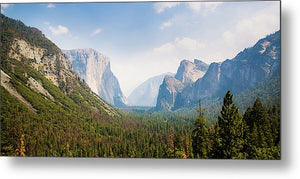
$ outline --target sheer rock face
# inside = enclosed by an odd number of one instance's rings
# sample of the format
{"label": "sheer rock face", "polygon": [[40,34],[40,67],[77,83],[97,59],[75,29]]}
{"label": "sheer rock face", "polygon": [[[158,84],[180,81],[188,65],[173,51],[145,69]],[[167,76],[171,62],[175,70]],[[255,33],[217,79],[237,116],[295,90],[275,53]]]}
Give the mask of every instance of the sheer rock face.
{"label": "sheer rock face", "polygon": [[196,59],[195,58],[194,63],[187,60],[185,60],[181,61],[180,65],[175,76],[176,80],[177,79],[186,85],[191,84],[193,83],[204,75],[207,69],[208,65],[201,61]]}
{"label": "sheer rock face", "polygon": [[161,86],[160,85],[157,101],[156,109],[159,110],[171,110],[174,106],[177,95],[181,93],[184,88],[188,88],[199,79],[202,78],[208,68],[207,64],[199,60],[195,59],[194,62],[193,62],[186,60],[182,60],[175,76],[176,77],[166,76],[165,78]]}
{"label": "sheer rock face", "polygon": [[156,108],[159,110],[163,110],[161,109],[167,110],[171,110],[174,106],[175,101],[177,94],[181,92],[183,90],[184,86],[184,85],[182,82],[171,76],[167,75],[164,79],[162,85],[160,85],[159,92],[157,100]]}
{"label": "sheer rock face", "polygon": [[94,92],[109,103],[113,105],[118,107],[122,107],[127,105],[127,101],[121,90],[119,83],[117,79],[112,72],[110,66],[110,62],[109,58],[98,52],[92,49],[77,49],[73,50],[64,51],[64,52],[71,62],[74,70],[82,79],[84,79],[91,89]]}
{"label": "sheer rock face", "polygon": [[238,93],[252,87],[263,80],[268,78],[280,70],[280,31],[279,31],[266,37],[258,41],[253,47],[247,48],[241,52],[235,57],[231,60],[226,60],[221,64],[220,84],[219,91],[224,93],[225,90],[230,90],[234,93]]}
{"label": "sheer rock face", "polygon": [[127,98],[130,105],[137,106],[154,106],[156,105],[159,89],[159,88],[163,81],[165,76],[167,75],[174,76],[174,74],[170,73],[166,73],[150,78],[144,82],[136,88],[133,91],[129,96],[128,98]]}
{"label": "sheer rock face", "polygon": [[199,99],[201,99],[205,97],[209,97],[213,94],[218,91],[219,83],[220,85],[220,66],[222,66],[218,63],[212,63],[203,77],[198,79],[195,83],[184,88],[182,92],[177,95],[173,109],[177,109],[183,107],[183,106],[187,107],[189,106],[197,103]]}
{"label": "sheer rock face", "polygon": [[[191,80],[189,84],[186,79],[193,79],[195,74],[191,64],[183,61],[178,69],[179,73],[174,76],[186,83],[181,92],[177,92],[172,110],[175,110],[184,107],[194,106],[201,99],[213,99],[218,98],[225,94],[227,90],[231,90],[232,93],[238,94],[252,87],[275,74],[280,74],[280,31],[277,32],[266,37],[258,41],[253,47],[244,49],[237,56],[230,60],[228,59],[221,63],[211,63],[208,69],[203,76],[199,78],[194,82]],[[190,74],[189,72],[181,73],[179,69],[186,69],[192,71],[191,75],[180,75],[183,74]],[[193,64],[197,64],[196,60]],[[182,78],[177,76],[184,76]],[[184,64],[188,63],[188,65]]]}

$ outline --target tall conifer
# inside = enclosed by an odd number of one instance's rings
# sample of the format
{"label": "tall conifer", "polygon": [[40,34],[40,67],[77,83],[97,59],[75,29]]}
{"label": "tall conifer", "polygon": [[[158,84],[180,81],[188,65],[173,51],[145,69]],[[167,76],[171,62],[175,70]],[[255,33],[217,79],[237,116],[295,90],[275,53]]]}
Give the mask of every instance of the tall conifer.
{"label": "tall conifer", "polygon": [[236,106],[233,102],[233,95],[228,90],[223,100],[223,104],[222,109],[218,118],[218,120],[215,126],[215,132],[213,148],[212,155],[213,158],[222,158],[226,159],[237,158],[244,158],[244,154],[242,152],[243,147],[244,143],[243,136],[243,125],[241,116]]}
{"label": "tall conifer", "polygon": [[199,102],[199,109],[196,111],[200,114],[199,115],[196,119],[194,126],[194,130],[192,132],[192,141],[193,153],[195,158],[207,158],[208,142],[208,130],[206,126],[206,121],[204,116],[202,112],[201,106],[201,102]]}

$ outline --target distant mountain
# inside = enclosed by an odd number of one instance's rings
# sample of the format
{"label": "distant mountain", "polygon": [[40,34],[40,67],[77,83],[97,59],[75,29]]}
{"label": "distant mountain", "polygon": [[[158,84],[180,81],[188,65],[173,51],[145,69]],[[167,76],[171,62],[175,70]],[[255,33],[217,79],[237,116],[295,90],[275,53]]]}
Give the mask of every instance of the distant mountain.
{"label": "distant mountain", "polygon": [[[169,106],[173,106],[172,110],[174,110],[185,107],[194,106],[201,99],[215,99],[220,97],[225,94],[227,90],[231,90],[231,93],[238,94],[257,85],[261,82],[266,80],[279,73],[280,69],[280,31],[277,32],[266,37],[260,40],[252,47],[244,50],[231,60],[228,59],[221,63],[211,63],[203,77],[198,78],[195,82],[185,86],[182,90],[177,92],[173,104],[169,104]],[[165,98],[169,98],[169,96],[163,96],[159,100],[155,109],[162,110],[159,104]],[[184,78],[180,78],[182,83]],[[181,63],[179,69],[180,69],[182,65]],[[191,70],[194,75],[195,73]]]}
{"label": "distant mountain", "polygon": [[173,76],[175,75],[171,73],[165,73],[151,78],[150,78],[134,89],[127,99],[128,99],[129,104],[133,106],[155,106],[156,104],[159,88],[160,85],[162,84],[163,80],[166,75]]}
{"label": "distant mountain", "polygon": [[110,66],[110,62],[109,58],[100,53],[95,50],[91,49],[76,49],[74,50],[68,50],[64,51],[65,55],[70,59],[72,65],[75,72],[78,73],[81,78],[84,79],[91,89],[94,92],[109,103],[115,106],[119,107],[123,107],[127,105],[127,101],[121,90],[118,80],[112,72]]}
{"label": "distant mountain", "polygon": [[159,110],[171,110],[174,106],[177,95],[181,93],[184,88],[189,86],[191,85],[197,80],[203,76],[208,68],[207,64],[199,60],[195,59],[194,62],[193,62],[186,60],[182,60],[175,76],[174,77],[170,76],[166,76],[164,80],[159,89],[159,91],[156,105],[156,109]]}

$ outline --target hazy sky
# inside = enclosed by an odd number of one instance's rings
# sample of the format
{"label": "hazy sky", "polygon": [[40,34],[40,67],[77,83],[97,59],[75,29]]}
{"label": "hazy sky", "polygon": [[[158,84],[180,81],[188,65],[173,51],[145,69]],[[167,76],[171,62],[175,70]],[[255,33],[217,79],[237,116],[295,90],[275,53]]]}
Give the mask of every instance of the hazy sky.
{"label": "hazy sky", "polygon": [[221,61],[232,58],[240,51],[253,45],[259,39],[278,30],[280,26],[280,1],[255,2],[200,2],[184,3],[172,2],[150,3],[82,3],[60,4],[5,4],[1,6],[1,12],[9,17],[21,20],[27,25],[39,28],[46,36],[62,49],[93,48],[111,58],[112,71],[119,80],[122,89],[126,96],[141,83],[150,77],[167,72],[175,73],[181,60],[185,59],[189,60],[200,59],[208,63]]}

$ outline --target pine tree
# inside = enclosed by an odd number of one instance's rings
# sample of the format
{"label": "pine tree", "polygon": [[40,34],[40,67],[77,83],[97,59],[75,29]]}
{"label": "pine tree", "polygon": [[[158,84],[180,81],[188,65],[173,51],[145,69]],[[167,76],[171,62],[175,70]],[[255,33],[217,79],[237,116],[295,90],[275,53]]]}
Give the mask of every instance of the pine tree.
{"label": "pine tree", "polygon": [[215,131],[214,142],[212,152],[212,158],[222,158],[226,159],[237,158],[242,158],[246,157],[242,151],[244,143],[243,136],[243,122],[238,110],[236,106],[233,102],[233,95],[228,90],[223,100],[223,104],[222,109],[219,116],[218,115],[218,120],[215,126]]}
{"label": "pine tree", "polygon": [[186,156],[184,148],[184,139],[181,133],[179,132],[177,132],[174,139],[174,152],[175,158],[186,158]]}
{"label": "pine tree", "polygon": [[269,147],[273,146],[273,138],[271,132],[271,126],[269,116],[266,109],[263,106],[259,98],[257,98],[253,106],[253,117],[255,120],[255,121],[257,124],[259,135],[259,141],[262,147]]}
{"label": "pine tree", "polygon": [[196,111],[200,114],[199,115],[196,119],[194,126],[194,130],[192,132],[192,140],[193,154],[195,158],[207,158],[208,148],[208,130],[206,126],[206,121],[201,109],[201,104],[199,100],[199,109]]}
{"label": "pine tree", "polygon": [[254,103],[253,107],[249,108],[248,108],[243,117],[244,122],[245,120],[246,128],[245,135],[245,139],[247,142],[245,146],[245,152],[249,154],[248,158],[267,159],[272,158],[271,155],[273,149],[271,151],[271,149],[274,145],[274,139],[272,126],[270,120],[270,118],[267,111],[263,106],[259,98],[258,97]]}

